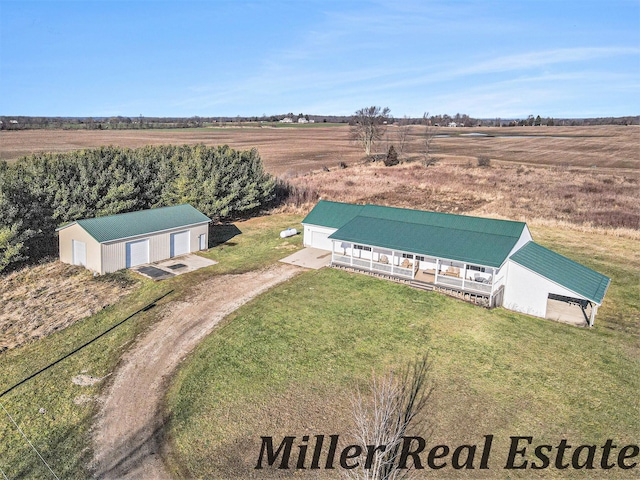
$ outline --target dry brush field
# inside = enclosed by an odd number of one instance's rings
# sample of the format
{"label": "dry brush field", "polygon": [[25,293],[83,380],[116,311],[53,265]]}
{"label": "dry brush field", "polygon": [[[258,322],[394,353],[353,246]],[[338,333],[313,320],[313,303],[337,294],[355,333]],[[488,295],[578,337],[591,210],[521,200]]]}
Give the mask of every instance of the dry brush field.
{"label": "dry brush field", "polygon": [[[425,168],[420,164],[424,127],[411,126],[403,157],[413,161],[391,168],[365,163],[362,150],[350,140],[349,126],[317,126],[310,128],[279,128],[267,127],[179,129],[171,130],[115,130],[107,131],[37,130],[0,132],[0,159],[12,161],[23,155],[43,151],[59,152],[110,144],[129,147],[138,147],[149,144],[226,144],[239,149],[257,148],[268,172],[286,179],[296,186],[316,191],[322,198],[341,201],[368,202],[452,212],[594,228],[615,229],[635,235],[640,227],[640,208],[636,205],[640,187],[640,126],[564,127],[454,128],[439,128],[432,144],[432,157],[437,161],[435,165]],[[378,153],[384,152],[392,144],[398,145],[398,127],[389,125],[385,138],[377,146]],[[477,167],[478,157],[490,158],[491,166],[486,168]],[[342,161],[349,167],[345,170],[337,168]]]}

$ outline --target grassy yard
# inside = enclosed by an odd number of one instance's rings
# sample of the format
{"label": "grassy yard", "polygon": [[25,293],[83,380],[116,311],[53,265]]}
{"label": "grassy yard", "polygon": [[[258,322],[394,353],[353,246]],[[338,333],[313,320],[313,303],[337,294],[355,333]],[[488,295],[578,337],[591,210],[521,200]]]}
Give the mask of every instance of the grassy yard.
{"label": "grassy yard", "polygon": [[[90,476],[88,469],[92,455],[89,429],[96,410],[96,397],[107,382],[122,353],[131,346],[136,337],[153,323],[160,308],[156,307],[133,318],[86,348],[0,398],[0,402],[13,417],[60,478],[86,478]],[[172,294],[163,300],[158,305],[190,295],[191,287],[211,275],[242,272],[269,264],[297,249],[301,243],[301,236],[284,239],[279,238],[278,232],[297,223],[301,217],[288,215],[275,215],[236,222],[235,227],[215,228],[216,233],[225,235],[214,240],[227,242],[212,247],[204,256],[220,261],[217,265],[163,282],[141,281],[141,286],[122,300],[96,314],[36,342],[0,354],[0,393],[6,389],[88,341],[167,291],[174,290]],[[0,412],[0,468],[8,478],[46,478],[50,474],[11,423],[4,412]],[[117,275],[134,275],[126,271]]]}
{"label": "grassy yard", "polygon": [[[640,361],[638,335],[638,248],[632,240],[601,236],[596,237],[540,227],[532,232],[539,241],[613,277],[613,282],[594,329],[576,328],[499,309],[489,311],[434,293],[417,291],[402,285],[335,270],[311,271],[277,287],[236,312],[195,351],[174,380],[168,399],[167,411],[170,419],[170,462],[178,477],[219,478],[272,478],[293,476],[294,471],[254,470],[260,448],[260,435],[274,436],[277,443],[285,435],[337,434],[347,438],[351,428],[350,399],[356,385],[366,388],[374,368],[378,373],[389,367],[400,366],[428,349],[433,359],[432,381],[435,389],[427,419],[433,430],[429,445],[481,444],[484,435],[495,434],[489,471],[439,470],[438,478],[466,474],[480,478],[527,478],[531,476],[592,478],[602,471],[533,470],[503,471],[511,435],[533,436],[535,444],[556,444],[565,437],[571,445],[602,444],[611,437],[618,446],[636,442],[640,424]],[[626,478],[638,472],[614,469],[606,477]],[[306,471],[295,474],[317,478],[318,471]],[[334,478],[337,471],[320,471],[319,475]]]}

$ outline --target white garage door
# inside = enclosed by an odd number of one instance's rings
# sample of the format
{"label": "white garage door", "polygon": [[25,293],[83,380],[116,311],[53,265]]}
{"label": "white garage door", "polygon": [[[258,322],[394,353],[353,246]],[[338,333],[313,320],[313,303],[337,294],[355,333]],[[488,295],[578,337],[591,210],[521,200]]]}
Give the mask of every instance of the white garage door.
{"label": "white garage door", "polygon": [[328,238],[331,233],[315,231],[311,230],[311,247],[331,251],[332,249],[332,241]]}
{"label": "white garage door", "polygon": [[75,240],[72,240],[73,265],[79,265],[86,266],[86,244],[87,243]]}
{"label": "white garage door", "polygon": [[127,268],[139,265],[149,263],[149,241],[147,239],[131,242],[126,243],[126,266]]}
{"label": "white garage door", "polygon": [[189,231],[180,232],[176,233],[170,235],[171,241],[171,247],[170,256],[173,257],[189,253],[190,251],[189,245],[190,243],[190,238]]}

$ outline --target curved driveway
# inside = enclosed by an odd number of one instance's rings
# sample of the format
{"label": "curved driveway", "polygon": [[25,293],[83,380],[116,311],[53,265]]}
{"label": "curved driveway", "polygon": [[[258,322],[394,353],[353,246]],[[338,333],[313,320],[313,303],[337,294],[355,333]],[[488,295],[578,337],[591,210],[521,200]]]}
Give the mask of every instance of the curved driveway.
{"label": "curved driveway", "polygon": [[235,275],[216,276],[199,286],[191,297],[184,301],[172,302],[164,307],[163,318],[151,327],[123,357],[114,375],[113,380],[102,398],[93,433],[95,478],[103,479],[160,479],[171,478],[162,461],[160,453],[163,444],[164,426],[161,410],[169,379],[183,358],[216,327],[219,321],[245,303],[274,286],[294,276],[301,269],[289,265],[279,264],[261,270]]}

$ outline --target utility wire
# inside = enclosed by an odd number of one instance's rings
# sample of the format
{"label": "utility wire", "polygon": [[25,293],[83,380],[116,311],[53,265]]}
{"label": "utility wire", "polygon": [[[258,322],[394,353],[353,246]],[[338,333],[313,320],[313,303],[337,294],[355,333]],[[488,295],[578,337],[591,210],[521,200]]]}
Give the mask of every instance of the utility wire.
{"label": "utility wire", "polygon": [[28,381],[64,360],[97,340],[136,315],[153,307],[155,303],[173,292],[173,289],[164,294],[138,310],[92,339],[55,361],[7,389],[0,394],[0,398],[10,392],[17,387]]}
{"label": "utility wire", "polygon": [[[136,315],[153,307],[155,303],[173,292],[173,289],[164,294],[138,310],[92,339],[55,361],[9,388],[0,394],[0,398],[10,392],[17,387],[28,381],[69,357],[94,342],[114,329]],[[57,480],[60,480],[52,469],[11,416],[2,403],[0,403],[0,406],[23,437]],[[9,480],[4,471],[0,468],[4,480]]]}
{"label": "utility wire", "polygon": [[[41,460],[46,466],[54,477],[58,480],[60,480],[59,478],[51,468],[36,448],[31,442],[9,413],[6,409],[2,403],[0,403],[0,407],[1,407],[20,433],[35,452]],[[4,477],[4,471],[3,474]]]}

